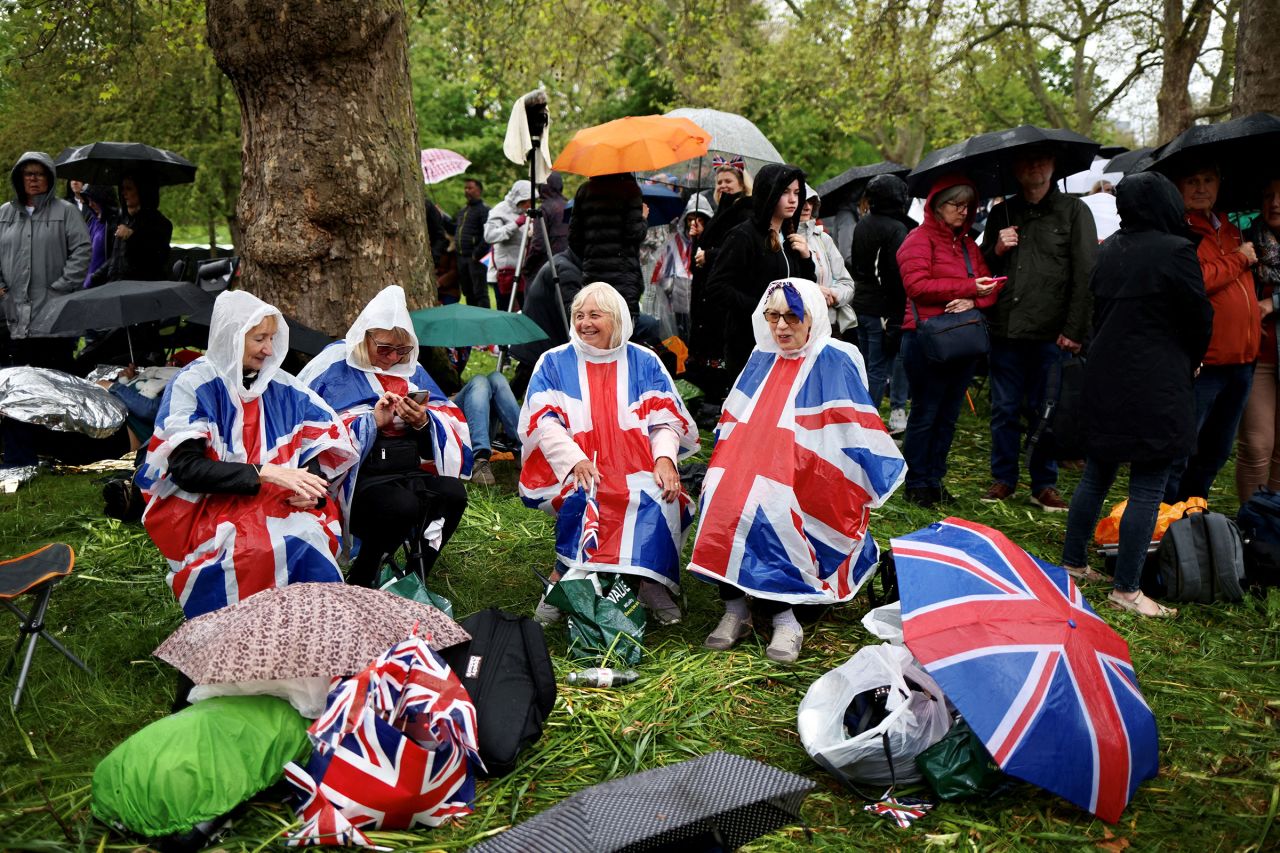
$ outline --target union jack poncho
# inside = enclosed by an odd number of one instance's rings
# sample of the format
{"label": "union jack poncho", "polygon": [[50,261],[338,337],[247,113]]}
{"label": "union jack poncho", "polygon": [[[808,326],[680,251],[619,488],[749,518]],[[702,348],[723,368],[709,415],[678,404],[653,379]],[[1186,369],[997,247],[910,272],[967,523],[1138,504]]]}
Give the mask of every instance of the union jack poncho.
{"label": "union jack poncho", "polygon": [[808,342],[799,351],[783,353],[773,341],[761,314],[778,282],[763,297],[755,315],[758,345],[725,401],[701,495],[701,519],[689,569],[706,579],[726,582],[756,597],[797,604],[842,602],[851,599],[878,563],[878,549],[868,530],[870,510],[883,504],[904,479],[906,466],[869,397],[863,361],[855,348],[832,338],[825,303],[815,284],[804,280],[785,280],[793,291],[786,310],[801,307],[792,300],[799,294],[812,325]]}
{"label": "union jack poncho", "polygon": [[484,768],[478,752],[476,710],[460,680],[422,638],[415,635],[388,650],[359,675],[334,683],[325,713],[308,729],[316,748],[305,769],[295,764],[286,765],[286,779],[298,790],[304,824],[291,839],[290,845],[369,844],[363,830],[409,829],[413,824],[436,827],[450,818],[469,814],[474,796],[474,768]]}
{"label": "union jack poncho", "polygon": [[[469,432],[463,413],[441,390],[417,361],[418,346],[401,287],[391,286],[377,294],[349,329],[345,339],[329,345],[300,373],[299,378],[336,410],[350,432],[362,463],[378,435],[373,409],[379,398],[388,391],[404,397],[414,391],[427,390],[430,398],[423,403],[428,412],[434,458],[423,463],[424,470],[447,477],[469,477],[473,462]],[[385,371],[358,366],[353,347],[364,341],[366,330],[401,328],[409,333],[413,349],[406,359]],[[340,500],[347,520],[358,473],[358,464],[341,483]],[[407,427],[397,415],[389,428],[403,432]]]}
{"label": "union jack poncho", "polygon": [[[692,516],[692,504],[683,490],[675,502],[665,502],[653,477],[654,459],[649,434],[661,427],[673,428],[679,440],[679,458],[684,459],[698,449],[698,431],[667,371],[652,352],[627,342],[611,350],[596,350],[577,339],[545,353],[534,368],[519,420],[524,460],[518,489],[526,505],[556,516],[556,554],[565,567],[636,575],[678,588],[680,553]],[[563,480],[554,473],[542,446],[546,430],[565,430],[589,460],[593,458],[601,476],[596,488],[599,519],[596,545],[589,556],[580,554],[588,495],[569,478]],[[625,339],[631,324],[620,296]]]}
{"label": "union jack poncho", "polygon": [[[356,460],[348,433],[324,401],[278,367],[287,349],[287,328],[276,310],[243,291],[220,294],[214,313],[209,352],[180,371],[165,391],[137,482],[147,501],[142,524],[171,567],[167,580],[188,619],[212,611],[268,588],[300,582],[341,581],[336,562],[340,531],[337,511],[331,502],[321,509],[296,509],[286,502],[292,493],[264,483],[257,495],[197,494],[180,489],[169,474],[169,457],[183,441],[201,439],[208,457],[225,462],[304,467],[315,459],[326,479],[337,478]],[[270,313],[277,317],[275,352],[248,390],[240,382],[244,334]]]}

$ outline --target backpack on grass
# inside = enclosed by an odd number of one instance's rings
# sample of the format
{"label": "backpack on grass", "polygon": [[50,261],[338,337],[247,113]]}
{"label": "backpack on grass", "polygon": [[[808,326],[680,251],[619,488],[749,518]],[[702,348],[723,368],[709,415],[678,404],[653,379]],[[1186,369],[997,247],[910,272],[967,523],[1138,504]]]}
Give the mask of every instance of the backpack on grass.
{"label": "backpack on grass", "polygon": [[462,682],[476,708],[479,749],[487,771],[481,777],[503,777],[516,767],[520,752],[540,738],[544,722],[554,707],[557,692],[554,673],[541,626],[531,619],[491,608],[474,613],[459,623],[472,637],[470,642],[447,648],[440,653]]}
{"label": "backpack on grass", "polygon": [[1240,602],[1243,597],[1244,561],[1242,537],[1235,523],[1220,513],[1196,512],[1170,524],[1155,555],[1168,599],[1177,602],[1211,603],[1215,601]]}
{"label": "backpack on grass", "polygon": [[1263,587],[1280,585],[1280,492],[1260,488],[1240,509],[1237,516],[1237,523],[1245,540],[1244,551],[1245,574],[1250,586]]}

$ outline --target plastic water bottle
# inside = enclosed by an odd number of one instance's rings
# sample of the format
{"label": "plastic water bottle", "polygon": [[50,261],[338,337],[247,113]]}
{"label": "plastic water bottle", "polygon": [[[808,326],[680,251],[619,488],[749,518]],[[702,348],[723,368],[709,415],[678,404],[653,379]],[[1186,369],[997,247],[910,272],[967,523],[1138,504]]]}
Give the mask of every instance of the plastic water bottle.
{"label": "plastic water bottle", "polygon": [[628,684],[636,681],[640,675],[634,670],[616,670],[609,668],[590,668],[582,671],[569,673],[566,680],[569,685],[585,687],[593,687],[606,688]]}

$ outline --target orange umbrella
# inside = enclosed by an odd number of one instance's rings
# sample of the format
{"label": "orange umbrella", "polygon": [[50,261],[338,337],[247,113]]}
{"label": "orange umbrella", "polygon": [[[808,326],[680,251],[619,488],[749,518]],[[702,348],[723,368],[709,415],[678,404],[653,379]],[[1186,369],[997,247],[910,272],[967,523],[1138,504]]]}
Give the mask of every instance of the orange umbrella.
{"label": "orange umbrella", "polygon": [[579,131],[564,148],[553,165],[555,169],[586,176],[660,169],[668,165],[701,156],[707,152],[711,135],[688,119],[651,115],[623,118]]}

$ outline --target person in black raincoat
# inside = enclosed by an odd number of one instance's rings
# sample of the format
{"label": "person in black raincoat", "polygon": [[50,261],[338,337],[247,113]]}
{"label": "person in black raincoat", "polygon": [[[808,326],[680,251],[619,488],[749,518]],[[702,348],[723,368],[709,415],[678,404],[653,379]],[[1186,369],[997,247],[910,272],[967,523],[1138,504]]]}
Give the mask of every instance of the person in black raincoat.
{"label": "person in black raincoat", "polygon": [[715,213],[692,245],[690,321],[689,358],[687,365],[688,380],[703,390],[703,407],[709,411],[708,419],[713,425],[719,414],[719,405],[736,377],[728,372],[724,364],[724,322],[723,309],[708,298],[707,283],[723,242],[730,230],[751,218],[753,202],[745,169],[740,175],[734,166],[725,165],[716,169],[717,200]]}
{"label": "person in black raincoat", "polygon": [[768,164],[761,169],[754,181],[752,218],[732,229],[725,237],[706,285],[708,302],[720,311],[723,317],[725,359],[731,376],[736,376],[745,365],[755,342],[751,315],[770,282],[788,278],[814,279],[816,271],[807,242],[798,232],[802,201],[799,197],[805,176],[800,168],[784,164]]}
{"label": "person in black raincoat", "polygon": [[1082,414],[1087,460],[1085,471],[1071,501],[1062,561],[1072,576],[1095,580],[1098,574],[1087,567],[1086,550],[1107,493],[1121,464],[1130,464],[1129,502],[1122,519],[1111,606],[1149,616],[1169,615],[1174,612],[1143,597],[1138,582],[1173,461],[1191,454],[1197,441],[1193,380],[1211,337],[1213,311],[1206,296],[1195,245],[1185,223],[1182,197],[1172,182],[1159,173],[1143,172],[1126,177],[1117,187],[1117,205],[1122,228],[1103,243],[1089,283],[1094,302],[1093,337],[1085,373]]}
{"label": "person in black raincoat", "polygon": [[853,231],[850,271],[855,285],[852,306],[857,316],[858,346],[866,362],[869,389],[872,400],[879,407],[897,352],[906,302],[906,296],[896,258],[897,250],[916,223],[907,216],[910,196],[906,182],[896,175],[886,174],[873,177],[864,191],[871,212],[859,220]]}
{"label": "person in black raincoat", "polygon": [[91,283],[96,286],[107,282],[121,280],[156,281],[171,279],[171,269],[168,262],[173,225],[158,209],[160,188],[153,178],[142,174],[124,176],[120,185],[121,206],[117,225],[112,235],[112,246],[108,263],[97,270],[91,278]]}
{"label": "person in black raincoat", "polygon": [[592,177],[580,187],[575,195],[573,213],[569,228],[569,245],[580,260],[584,280],[589,283],[603,281],[611,285],[624,297],[633,320],[638,313],[643,286],[639,253],[648,228],[644,217],[642,191],[631,173],[618,173]]}

